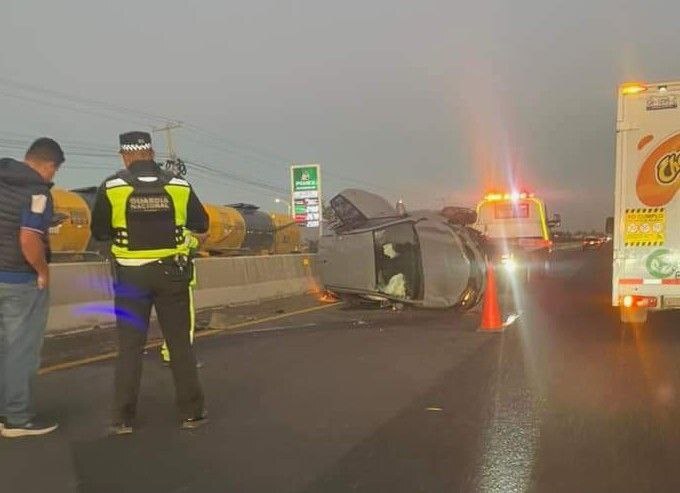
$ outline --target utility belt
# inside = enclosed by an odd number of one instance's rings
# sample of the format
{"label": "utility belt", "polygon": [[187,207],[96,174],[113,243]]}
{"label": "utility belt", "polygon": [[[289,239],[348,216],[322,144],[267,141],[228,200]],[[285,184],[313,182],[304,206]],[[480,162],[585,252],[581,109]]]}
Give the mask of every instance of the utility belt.
{"label": "utility belt", "polygon": [[159,259],[157,263],[163,266],[164,272],[167,276],[183,280],[190,281],[193,276],[193,271],[194,265],[188,255],[182,254],[175,254],[175,255]]}
{"label": "utility belt", "polygon": [[184,254],[177,254],[165,257],[137,266],[125,266],[118,263],[114,257],[111,262],[111,272],[114,284],[118,282],[119,278],[119,269],[124,268],[136,269],[150,266],[161,266],[164,273],[168,278],[169,281],[184,281],[191,282],[193,275],[194,263],[188,255]]}

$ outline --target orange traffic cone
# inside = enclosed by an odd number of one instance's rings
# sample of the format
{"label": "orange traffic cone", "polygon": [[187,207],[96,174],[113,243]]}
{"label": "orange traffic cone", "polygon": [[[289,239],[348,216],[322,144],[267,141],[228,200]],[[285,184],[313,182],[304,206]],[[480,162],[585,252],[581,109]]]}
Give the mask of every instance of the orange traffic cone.
{"label": "orange traffic cone", "polygon": [[498,301],[496,282],[493,264],[488,261],[486,266],[487,276],[487,281],[483,304],[481,323],[479,331],[502,331],[504,328],[501,317],[500,309]]}

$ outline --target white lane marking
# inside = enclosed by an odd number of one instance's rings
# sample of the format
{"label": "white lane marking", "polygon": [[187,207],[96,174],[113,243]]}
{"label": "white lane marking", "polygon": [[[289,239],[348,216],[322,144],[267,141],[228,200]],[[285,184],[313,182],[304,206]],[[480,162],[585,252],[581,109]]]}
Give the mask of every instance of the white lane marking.
{"label": "white lane marking", "polygon": [[73,335],[93,331],[102,327],[84,327],[86,328],[72,329],[74,330],[59,331],[52,333],[47,333],[43,336],[46,339],[63,336]]}
{"label": "white lane marking", "polygon": [[254,329],[244,330],[243,333],[262,333],[283,331],[288,330],[308,328],[314,327],[318,325],[317,323],[308,323],[306,324],[290,326],[283,326],[267,327],[259,329]]}

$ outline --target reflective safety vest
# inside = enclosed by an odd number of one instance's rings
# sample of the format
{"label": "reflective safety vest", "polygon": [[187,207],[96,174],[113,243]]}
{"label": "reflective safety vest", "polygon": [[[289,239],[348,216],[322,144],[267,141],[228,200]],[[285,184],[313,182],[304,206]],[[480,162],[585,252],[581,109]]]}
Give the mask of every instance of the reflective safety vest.
{"label": "reflective safety vest", "polygon": [[163,174],[152,176],[136,176],[126,170],[105,182],[106,194],[110,202],[112,211],[111,224],[113,233],[111,251],[115,258],[126,259],[151,259],[167,257],[179,254],[188,254],[189,248],[185,236],[185,227],[187,216],[187,208],[191,190],[188,181]]}
{"label": "reflective safety vest", "polygon": [[192,255],[198,250],[199,245],[199,241],[197,237],[192,234],[190,230],[185,230],[185,244]]}

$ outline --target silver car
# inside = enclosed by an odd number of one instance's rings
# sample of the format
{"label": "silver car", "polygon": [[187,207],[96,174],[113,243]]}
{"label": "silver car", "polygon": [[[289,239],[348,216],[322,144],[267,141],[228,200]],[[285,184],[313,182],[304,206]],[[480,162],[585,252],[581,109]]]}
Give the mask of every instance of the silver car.
{"label": "silver car", "polygon": [[419,211],[408,213],[393,207],[382,197],[360,190],[348,189],[335,196],[330,202],[335,218],[330,228],[332,232],[323,236],[319,242],[320,273],[325,289],[343,298],[353,300],[359,299],[374,301],[384,305],[407,304],[425,308],[452,308],[468,309],[479,303],[485,287],[485,267],[482,236],[466,225],[474,223],[474,212],[466,209],[448,208],[441,212]]}

